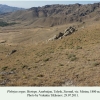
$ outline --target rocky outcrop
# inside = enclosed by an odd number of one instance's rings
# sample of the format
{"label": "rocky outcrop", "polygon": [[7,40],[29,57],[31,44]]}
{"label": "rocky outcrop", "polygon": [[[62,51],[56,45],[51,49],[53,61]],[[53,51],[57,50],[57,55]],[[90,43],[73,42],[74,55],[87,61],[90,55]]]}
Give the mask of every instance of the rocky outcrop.
{"label": "rocky outcrop", "polygon": [[76,31],[77,31],[76,27],[72,26],[68,27],[64,32],[65,33],[60,32],[56,35],[55,35],[51,38],[47,41],[50,41],[60,39],[61,39],[66,36],[70,35]]}
{"label": "rocky outcrop", "polygon": [[64,33],[59,32],[58,34],[53,36],[53,37],[48,40],[49,41],[59,39],[61,39],[64,34]]}
{"label": "rocky outcrop", "polygon": [[75,32],[76,30],[76,28],[71,26],[69,27],[64,31],[64,35],[62,36],[66,36],[71,34]]}

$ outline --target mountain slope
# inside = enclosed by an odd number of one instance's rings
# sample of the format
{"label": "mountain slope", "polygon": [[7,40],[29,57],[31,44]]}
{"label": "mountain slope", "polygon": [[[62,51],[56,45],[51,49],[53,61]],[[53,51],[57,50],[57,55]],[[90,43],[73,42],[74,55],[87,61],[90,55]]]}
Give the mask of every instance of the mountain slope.
{"label": "mountain slope", "polygon": [[[37,28],[25,29],[27,28],[17,29],[11,30],[11,28],[5,29],[2,30],[0,34],[0,40],[6,40],[6,42],[0,44],[0,85],[3,86],[100,86],[100,22],[96,22],[96,23],[91,24],[84,27],[85,28],[80,28],[73,34],[58,40],[54,41],[47,42],[45,41],[52,33],[53,35],[56,33],[61,32],[65,29],[66,25],[62,26],[57,26],[46,28]],[[44,39],[44,43],[40,41],[40,42],[35,45],[35,41],[42,40],[42,38]],[[12,50],[16,50],[16,52],[15,52],[10,55],[8,55]],[[58,27],[58,32],[56,31]]]}
{"label": "mountain slope", "polygon": [[[7,14],[0,16],[4,19],[2,20],[15,21],[19,21],[19,23],[14,26],[0,27],[0,86],[100,86],[100,24],[99,17],[100,5],[98,2],[97,4],[89,5],[79,5],[81,4],[71,5],[50,5],[38,8],[32,8],[27,10],[14,12],[12,13]],[[63,39],[58,39],[53,41],[49,41],[47,40],[60,32],[64,32],[64,30],[68,27],[74,25],[77,29],[77,31],[76,31],[72,34],[62,38]],[[56,25],[58,26],[48,27],[34,27],[29,25],[29,24],[34,25]],[[64,21],[62,13],[64,11],[68,11],[67,15],[65,15],[67,21]],[[71,17],[70,16],[74,18],[73,12],[74,13],[78,16],[72,21],[67,19]],[[78,17],[83,19],[81,19],[78,24],[77,22],[76,24]],[[72,9],[69,13],[68,9]],[[56,10],[60,10],[55,14],[54,12],[58,11]],[[67,7],[63,9],[63,6]],[[59,25],[61,24],[66,24],[64,25]],[[71,23],[71,22],[75,22],[76,23]],[[51,9],[55,9],[54,11]]]}
{"label": "mountain slope", "polygon": [[13,7],[6,5],[4,5],[0,4],[0,14],[11,12],[17,11],[18,10],[22,10],[24,8]]}
{"label": "mountain slope", "polygon": [[28,24],[32,24],[36,26],[52,26],[57,25],[70,23],[75,22],[80,22],[88,20],[96,20],[96,21],[100,19],[100,3],[93,3],[95,4],[90,4],[84,5],[80,4],[64,5],[48,5],[41,7],[35,7],[22,11],[18,11],[10,14],[5,17],[5,21],[7,19],[16,21],[29,22]]}

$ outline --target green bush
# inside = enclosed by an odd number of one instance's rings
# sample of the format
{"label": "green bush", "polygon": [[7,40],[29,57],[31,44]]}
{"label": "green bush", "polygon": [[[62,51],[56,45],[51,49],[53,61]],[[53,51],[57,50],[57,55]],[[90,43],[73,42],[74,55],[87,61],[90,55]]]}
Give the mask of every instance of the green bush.
{"label": "green bush", "polygon": [[15,22],[9,23],[1,21],[0,24],[1,28],[2,27],[8,26],[16,24]]}

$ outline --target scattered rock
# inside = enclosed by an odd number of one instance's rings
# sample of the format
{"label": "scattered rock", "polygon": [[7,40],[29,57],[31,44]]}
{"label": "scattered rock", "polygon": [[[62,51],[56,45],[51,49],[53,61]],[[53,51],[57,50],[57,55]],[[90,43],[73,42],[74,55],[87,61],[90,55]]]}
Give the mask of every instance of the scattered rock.
{"label": "scattered rock", "polygon": [[13,50],[7,55],[10,55],[16,52],[18,50]]}
{"label": "scattered rock", "polygon": [[7,79],[3,80],[1,83],[0,81],[0,85],[6,85],[7,82],[9,82],[9,79]]}
{"label": "scattered rock", "polygon": [[72,80],[65,80],[67,81],[63,84],[61,85],[64,86],[75,86],[75,85]]}
{"label": "scattered rock", "polygon": [[14,74],[15,72],[14,71],[10,71],[8,72],[2,71],[1,73],[0,71],[0,75],[5,75]]}
{"label": "scattered rock", "polygon": [[41,66],[44,66],[46,64],[42,63]]}

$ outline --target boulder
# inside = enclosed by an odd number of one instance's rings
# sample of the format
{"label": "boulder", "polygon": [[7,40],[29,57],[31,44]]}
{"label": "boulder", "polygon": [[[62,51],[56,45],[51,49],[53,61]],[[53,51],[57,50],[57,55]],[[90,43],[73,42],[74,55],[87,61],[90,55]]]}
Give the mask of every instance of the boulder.
{"label": "boulder", "polygon": [[58,34],[53,36],[53,37],[48,40],[49,41],[56,40],[57,39],[61,39],[64,34],[64,33],[59,32]]}
{"label": "boulder", "polygon": [[64,32],[64,36],[70,35],[71,34],[75,32],[76,30],[76,28],[71,26],[67,28]]}
{"label": "boulder", "polygon": [[52,41],[56,39],[56,35],[55,34],[52,38],[48,39],[48,41]]}
{"label": "boulder", "polygon": [[56,40],[57,39],[61,39],[65,36],[69,35],[75,32],[76,31],[77,31],[75,27],[73,26],[71,26],[67,28],[64,32],[65,33],[60,32],[52,37],[52,39],[51,37],[48,41]]}
{"label": "boulder", "polygon": [[56,35],[55,39],[58,39],[64,35],[65,34],[60,32]]}
{"label": "boulder", "polygon": [[66,36],[70,34],[70,31],[66,31],[63,36]]}

